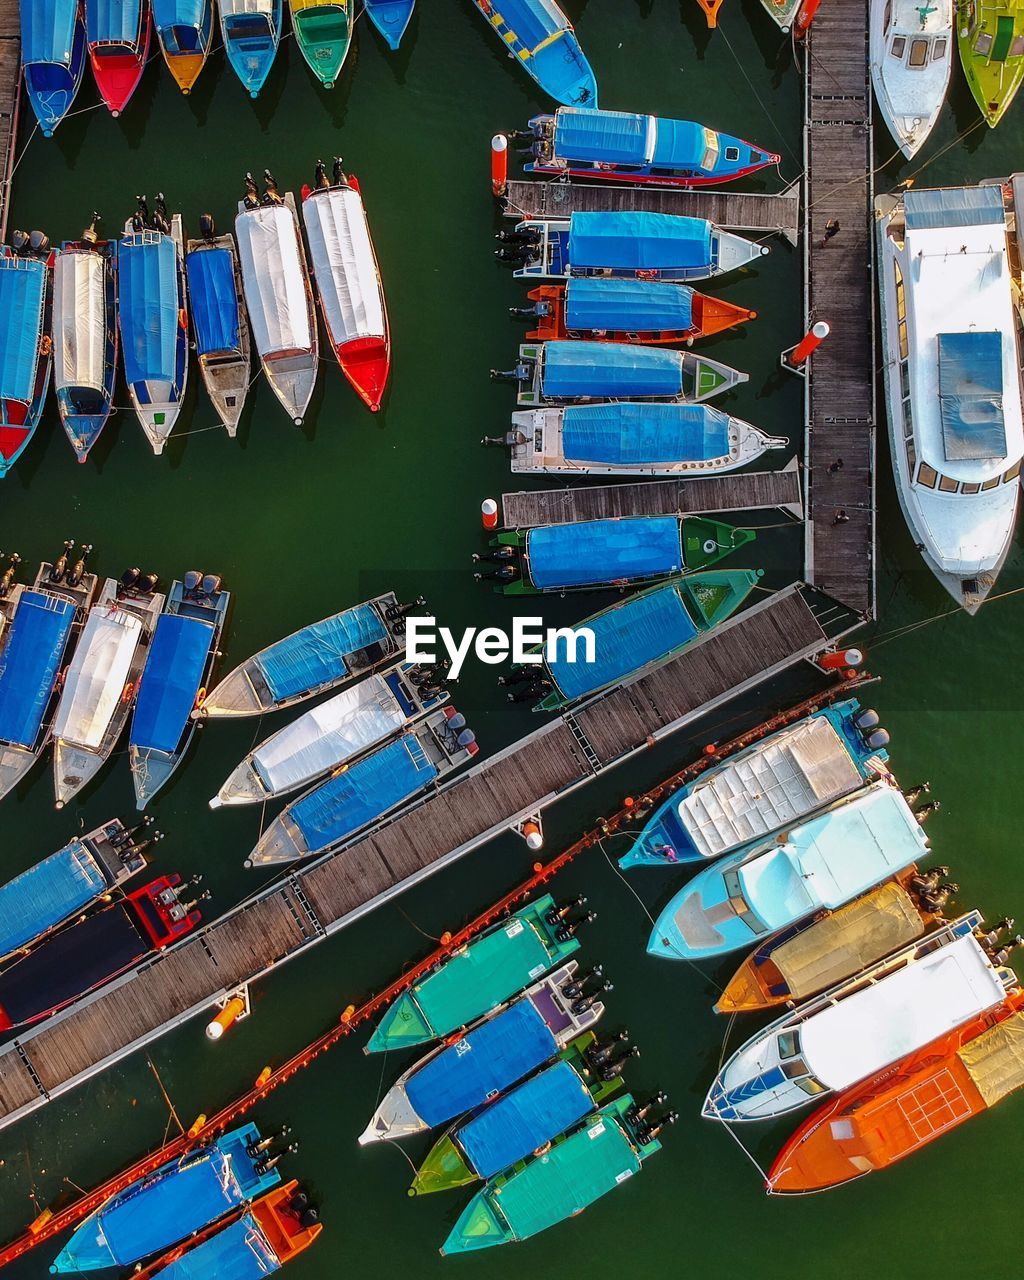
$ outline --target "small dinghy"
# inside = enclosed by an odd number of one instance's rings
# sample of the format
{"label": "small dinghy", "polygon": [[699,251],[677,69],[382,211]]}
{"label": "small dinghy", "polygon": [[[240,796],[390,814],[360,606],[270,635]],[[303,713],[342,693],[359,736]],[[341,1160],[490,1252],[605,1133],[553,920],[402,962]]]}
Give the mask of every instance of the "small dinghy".
{"label": "small dinghy", "polygon": [[95,81],[101,98],[115,118],[119,116],[140,83],[148,55],[151,32],[150,0],[85,0],[87,47]]}
{"label": "small dinghy", "polygon": [[293,197],[288,192],[281,198],[271,175],[267,174],[268,188],[261,201],[255,182],[247,174],[245,200],[239,203],[235,226],[245,295],[253,337],[268,383],[293,422],[301,425],[316,383],[318,368],[318,333],[311,286],[306,267]]}
{"label": "small dinghy", "polygon": [[281,36],[283,19],[283,0],[219,0],[220,24],[222,39],[230,65],[251,97],[255,99],[263,87],[276,57]]}
{"label": "small dinghy", "polygon": [[464,716],[447,706],[385,745],[338,769],[325,781],[286,806],[261,837],[244,864],[248,867],[290,862],[340,847],[372,824],[418,796],[476,755],[479,749],[472,731],[467,728]]}
{"label": "small dinghy", "polygon": [[201,215],[202,239],[188,239],[185,265],[196,350],[206,391],[229,436],[234,439],[249,388],[251,367],[249,325],[244,301],[238,253],[232,235],[218,235],[211,215]]}
{"label": "small dinghy", "polygon": [[390,368],[390,333],[381,278],[358,181],[342,172],[340,158],[335,158],[332,179],[329,183],[323,164],[318,162],[315,189],[303,187],[303,213],[310,250],[313,271],[328,337],[345,376],[372,412],[379,410]]}
{"label": "small dinghy", "polygon": [[152,0],[154,28],[167,66],[183,94],[188,95],[205,63],[212,44],[214,13],[213,0]]}
{"label": "small dinghy", "polygon": [[53,722],[55,798],[58,810],[92,779],[111,754],[131,711],[154,628],[164,604],[164,596],[156,591],[157,577],[129,570],[119,583],[107,578],[85,622],[80,639],[67,671]]}
{"label": "small dinghy", "polygon": [[1024,0],[964,0],[957,7],[957,38],[960,58],[969,87],[987,125],[995,128],[1004,117],[1024,80]]}
{"label": "small dinghy", "polygon": [[789,33],[804,0],[760,0],[763,6],[784,33]]}
{"label": "small dinghy", "polygon": [[365,14],[385,40],[391,50],[397,50],[412,18],[415,6],[415,0],[364,0]]}
{"label": "small dinghy", "polygon": [[904,156],[912,158],[928,139],[941,111],[950,81],[953,56],[953,0],[872,0],[870,19],[870,64],[875,103]]}
{"label": "small dinghy", "polygon": [[82,82],[86,60],[86,27],[81,0],[20,0],[21,59],[27,95],[44,137],[50,137],[70,110]]}
{"label": "small dinghy", "polygon": [[571,23],[554,0],[472,0],[512,59],[525,70],[546,93],[565,106],[598,106],[598,90],[595,75],[580,46]]}
{"label": "small dinghy", "polygon": [[349,0],[289,0],[292,27],[296,42],[307,64],[323,86],[328,89],[333,88],[349,51],[354,25],[354,4],[350,7]]}
{"label": "small dinghy", "polygon": [[50,335],[54,261],[57,255],[50,249],[48,239],[42,232],[34,231],[29,235],[15,230],[11,246],[0,246],[0,478],[5,477],[28,445],[40,421],[50,377],[52,342]]}

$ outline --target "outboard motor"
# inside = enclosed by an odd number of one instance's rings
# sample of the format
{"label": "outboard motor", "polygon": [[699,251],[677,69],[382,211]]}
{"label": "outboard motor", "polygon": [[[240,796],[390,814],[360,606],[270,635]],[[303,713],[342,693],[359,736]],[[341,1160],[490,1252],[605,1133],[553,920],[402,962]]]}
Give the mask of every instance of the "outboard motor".
{"label": "outboard motor", "polygon": [[427,701],[435,699],[445,692],[445,685],[437,683],[429,683],[418,686],[418,691],[422,700]]}
{"label": "outboard motor", "polygon": [[626,1121],[630,1124],[635,1125],[646,1118],[655,1106],[664,1106],[668,1099],[668,1094],[664,1091],[660,1091],[655,1095],[642,1103],[635,1103],[629,1107],[625,1114]]}
{"label": "outboard motor", "polygon": [[202,213],[199,220],[201,237],[206,241],[212,241],[216,235],[216,230],[215,221],[213,215],[209,213]]}
{"label": "outboard motor", "polygon": [[460,751],[472,750],[476,743],[476,737],[475,732],[467,728],[458,733],[456,740],[456,745]]}
{"label": "outboard motor", "polygon": [[169,235],[171,231],[170,219],[163,192],[159,192],[156,197],[154,214],[153,215],[153,223],[154,229],[163,234]]}
{"label": "outboard motor", "polygon": [[572,999],[582,995],[587,983],[595,979],[600,979],[603,975],[603,964],[597,964],[593,968],[574,980],[563,984],[561,991],[567,998]]}
{"label": "outboard motor", "polygon": [[97,225],[101,220],[101,216],[98,211],[93,211],[90,224],[83,230],[81,238],[84,244],[93,245],[97,244],[99,238]]}
{"label": "outboard motor", "polygon": [[[284,1126],[279,1132],[258,1140],[247,1145],[246,1153],[252,1160],[265,1152],[276,1142],[286,1137],[290,1131],[289,1126]],[[302,1193],[298,1193],[296,1199],[302,1198],[303,1203],[301,1207],[305,1207],[308,1203],[308,1198]]]}
{"label": "outboard motor", "polygon": [[245,207],[249,209],[254,209],[259,207],[260,203],[260,199],[258,187],[251,172],[246,172],[244,179],[245,190],[243,200]]}
{"label": "outboard motor", "polygon": [[146,229],[145,222],[140,211],[136,210],[131,217],[131,228],[134,233],[141,233]]}
{"label": "outboard motor", "polygon": [[276,179],[269,169],[264,168],[264,178],[266,203],[277,205],[283,203],[282,197],[280,195]]}
{"label": "outboard motor", "polygon": [[538,679],[529,684],[520,686],[515,692],[510,692],[507,696],[507,700],[511,702],[527,702],[544,697],[552,688],[551,681],[544,679]]}
{"label": "outboard motor", "polygon": [[407,678],[412,685],[417,688],[444,679],[444,672],[450,668],[450,662],[444,660],[433,664],[420,664],[412,668],[406,674]]}
{"label": "outboard motor", "polygon": [[203,575],[200,571],[190,570],[183,575],[183,585],[186,596],[194,596],[201,586],[203,579]]}
{"label": "outboard motor", "polygon": [[[136,213],[142,221],[142,229],[150,228],[152,224],[149,210],[147,197],[142,194],[136,194],[137,208]],[[133,228],[134,226],[134,217],[133,219]]]}
{"label": "outboard motor", "polygon": [[335,186],[348,186],[348,180],[343,168],[343,160],[341,156],[333,156],[332,175],[332,181]]}
{"label": "outboard motor", "polygon": [[532,319],[547,316],[551,310],[545,304],[539,302],[530,306],[516,307],[510,307],[508,310],[510,317],[517,319]]}
{"label": "outboard motor", "polygon": [[518,548],[503,545],[483,553],[474,553],[472,557],[474,562],[486,561],[499,563],[516,560],[519,554]]}
{"label": "outboard motor", "polygon": [[920,784],[917,784],[908,790],[904,792],[904,797],[909,805],[913,806],[922,795],[930,793],[930,782],[926,781]]}
{"label": "outboard motor", "polygon": [[139,577],[136,589],[139,594],[152,594],[156,589],[159,583],[159,578],[157,574],[153,573],[147,573]]}
{"label": "outboard motor", "polygon": [[67,575],[67,584],[71,587],[78,587],[84,578],[87,560],[93,549],[93,544],[82,544],[80,555]]}
{"label": "outboard motor", "polygon": [[63,553],[53,562],[47,578],[52,583],[59,583],[63,581],[67,570],[69,553],[73,550],[75,544],[73,540],[65,540]]}
{"label": "outboard motor", "polygon": [[643,1124],[636,1132],[637,1139],[642,1145],[646,1145],[655,1140],[664,1128],[669,1127],[679,1119],[679,1112],[671,1111],[655,1123]]}
{"label": "outboard motor", "polygon": [[600,992],[595,992],[583,996],[574,1001],[570,1006],[571,1011],[574,1015],[579,1016],[587,1012],[597,1002]]}
{"label": "outboard motor", "polygon": [[7,567],[0,579],[0,599],[6,598],[9,593],[14,581],[16,569],[22,558],[16,553],[12,553]]}
{"label": "outboard motor", "polygon": [[147,854],[158,842],[164,838],[164,833],[158,832],[154,832],[151,837],[132,846],[132,851],[135,855],[140,856]]}
{"label": "outboard motor", "polygon": [[512,583],[520,577],[519,569],[513,565],[506,564],[486,573],[474,573],[474,579],[478,581],[487,580],[492,580],[502,583]]}
{"label": "outboard motor", "polygon": [[506,675],[498,677],[498,684],[507,686],[536,680],[538,668],[532,664],[514,668]]}
{"label": "outboard motor", "polygon": [[126,570],[120,577],[118,593],[120,595],[131,594],[135,592],[140,581],[141,577],[141,571],[137,566]]}
{"label": "outboard motor", "polygon": [[611,1061],[623,1046],[629,1044],[629,1032],[623,1028],[616,1037],[608,1041],[596,1044],[584,1051],[585,1058],[592,1067],[599,1067]]}
{"label": "outboard motor", "polygon": [[546,923],[551,926],[555,926],[567,917],[574,909],[585,906],[589,900],[585,895],[581,894],[574,899],[549,911],[545,917]]}
{"label": "outboard motor", "polygon": [[30,233],[29,242],[30,252],[35,256],[42,258],[46,258],[50,251],[50,241],[47,235],[40,230],[34,230]]}
{"label": "outboard motor", "polygon": [[941,808],[941,802],[936,800],[928,803],[915,812],[914,816],[919,824],[922,825],[932,813],[939,811]]}
{"label": "outboard motor", "polygon": [[632,1045],[628,1052],[607,1064],[598,1071],[599,1078],[604,1082],[609,1082],[620,1077],[623,1073],[627,1063],[631,1058],[640,1056],[640,1050],[638,1046]]}
{"label": "outboard motor", "polygon": [[866,736],[865,741],[869,749],[874,750],[879,750],[887,746],[890,742],[890,734],[883,728],[879,728],[874,730]]}
{"label": "outboard motor", "polygon": [[25,256],[28,250],[30,241],[28,234],[20,230],[15,230],[11,236],[11,247],[16,256]]}
{"label": "outboard motor", "polygon": [[330,183],[325,164],[322,159],[317,159],[315,168],[314,185],[316,190],[329,189]]}
{"label": "outboard motor", "polygon": [[417,596],[413,602],[407,604],[399,603],[387,606],[384,612],[385,620],[390,622],[403,617],[407,616],[417,609],[426,604],[425,597]]}
{"label": "outboard motor", "polygon": [[532,128],[523,130],[512,130],[507,132],[507,136],[510,141],[528,141],[532,140],[537,136]]}
{"label": "outboard motor", "polygon": [[866,733],[879,725],[880,721],[878,714],[874,709],[866,709],[855,717],[854,724],[862,733]]}
{"label": "outboard motor", "polygon": [[493,381],[502,382],[518,383],[528,381],[530,376],[530,369],[524,364],[519,364],[512,369],[507,371],[496,370],[494,369],[490,370],[490,377]]}
{"label": "outboard motor", "polygon": [[530,255],[526,246],[520,245],[500,247],[493,252],[496,260],[502,263],[509,263],[519,266],[525,265]]}
{"label": "outboard motor", "polygon": [[215,574],[205,574],[202,580],[201,589],[203,596],[208,597],[212,597],[220,594],[222,583],[222,576]]}
{"label": "outboard motor", "polygon": [[264,1156],[255,1162],[254,1169],[261,1178],[274,1169],[284,1156],[296,1153],[299,1148],[297,1143],[291,1143],[283,1150],[273,1154]]}
{"label": "outboard motor", "polygon": [[590,911],[577,920],[562,924],[556,931],[555,936],[557,941],[561,943],[568,942],[576,933],[582,925],[592,923],[597,917],[596,912]]}
{"label": "outboard motor", "polygon": [[133,842],[136,835],[143,831],[156,820],[150,815],[146,815],[141,822],[131,828],[124,828],[110,838],[111,845],[116,849],[120,849],[129,845]]}

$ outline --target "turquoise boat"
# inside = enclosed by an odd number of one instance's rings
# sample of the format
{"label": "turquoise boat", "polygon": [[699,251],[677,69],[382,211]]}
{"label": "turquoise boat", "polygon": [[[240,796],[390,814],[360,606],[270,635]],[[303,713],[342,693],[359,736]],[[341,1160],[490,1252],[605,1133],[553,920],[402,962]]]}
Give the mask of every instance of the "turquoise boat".
{"label": "turquoise boat", "polygon": [[219,0],[221,34],[228,59],[233,69],[251,97],[256,98],[264,85],[275,59],[281,36],[283,17],[283,0]]}
{"label": "turquoise boat", "polygon": [[644,1134],[653,1131],[630,1121],[634,1100],[629,1094],[604,1106],[596,1117],[554,1143],[550,1150],[494,1178],[470,1201],[439,1252],[444,1256],[525,1240],[579,1213],[641,1171],[643,1162],[661,1148],[656,1136],[644,1142]]}
{"label": "turquoise boat", "polygon": [[406,1048],[448,1035],[489,1013],[578,949],[579,943],[574,937],[560,943],[556,937],[558,918],[553,925],[546,918],[558,910],[549,894],[515,912],[510,918],[453,954],[402,995],[387,1011],[364,1050],[368,1053]]}
{"label": "turquoise boat", "polygon": [[393,51],[398,49],[411,20],[415,5],[415,0],[364,0],[365,13]]}
{"label": "turquoise boat", "polygon": [[563,105],[598,107],[598,87],[594,73],[580,46],[571,23],[554,0],[471,0],[509,53],[547,94]]}

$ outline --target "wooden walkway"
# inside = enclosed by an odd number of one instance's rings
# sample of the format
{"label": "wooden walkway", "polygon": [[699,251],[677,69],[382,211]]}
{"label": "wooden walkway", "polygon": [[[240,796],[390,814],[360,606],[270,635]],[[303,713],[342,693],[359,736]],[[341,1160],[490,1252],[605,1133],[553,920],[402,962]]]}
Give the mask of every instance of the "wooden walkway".
{"label": "wooden walkway", "polygon": [[798,469],[795,459],[785,469],[774,472],[753,472],[729,475],[575,488],[537,490],[503,494],[501,504],[503,526],[509,528],[528,528],[581,520],[604,519],[623,516],[690,515],[778,508],[799,519],[803,516]]}
{"label": "wooden walkway", "polygon": [[611,183],[601,185],[557,180],[525,181],[509,181],[505,201],[506,216],[552,218],[567,217],[572,212],[638,211],[664,213],[705,218],[726,229],[749,232],[782,234],[795,246],[799,233],[799,190],[796,184],[779,194],[740,193],[706,189],[690,191],[668,188],[624,187]]}
{"label": "wooden walkway", "polygon": [[360,839],[278,882],[175,947],[77,1006],[0,1047],[0,1129],[7,1126],[192,1017],[211,1009],[228,991],[256,979],[503,831],[516,821],[540,810],[610,767],[824,648],[828,639],[803,588],[792,587],[767,598],[709,634],[685,654],[563,716],[467,772]]}
{"label": "wooden walkway", "polygon": [[16,143],[19,91],[20,87],[20,25],[18,0],[0,0],[0,242],[6,242],[8,197]]}
{"label": "wooden walkway", "polygon": [[[875,415],[872,136],[867,44],[868,0],[828,0],[819,10],[810,29],[805,62],[805,305],[808,324],[826,319],[833,333],[809,360],[807,386],[806,490],[808,503],[806,579],[859,613],[873,616],[875,609]],[[822,247],[823,230],[830,219],[838,219],[841,231]],[[841,459],[842,469],[829,470]],[[842,511],[849,519],[835,521]]]}

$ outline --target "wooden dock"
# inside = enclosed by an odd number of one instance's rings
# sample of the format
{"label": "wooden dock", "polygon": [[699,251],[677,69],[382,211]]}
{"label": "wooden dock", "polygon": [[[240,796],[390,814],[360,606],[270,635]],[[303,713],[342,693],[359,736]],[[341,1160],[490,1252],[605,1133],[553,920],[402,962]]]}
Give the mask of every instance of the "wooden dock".
{"label": "wooden dock", "polygon": [[[831,335],[809,360],[807,379],[806,493],[808,506],[806,579],[863,616],[875,616],[875,451],[876,443],[873,236],[873,150],[867,44],[868,0],[831,0],[820,8],[811,26],[805,58],[805,308],[808,325],[821,319],[831,324]],[[825,225],[832,218],[840,222],[839,234],[822,246]]]}
{"label": "wooden dock", "polygon": [[12,173],[15,157],[20,89],[20,24],[18,0],[0,0],[0,242],[6,242],[8,202]]}
{"label": "wooden dock", "polygon": [[799,190],[796,184],[777,194],[747,193],[705,189],[683,190],[675,188],[627,187],[610,183],[602,185],[560,180],[509,181],[505,198],[505,214],[515,218],[563,218],[574,212],[643,211],[705,218],[725,229],[763,234],[781,234],[795,246],[799,235]]}
{"label": "wooden dock", "polygon": [[510,827],[516,821],[541,810],[604,771],[821,650],[829,642],[812,593],[795,586],[770,596],[704,637],[683,655],[573,710],[473,768],[361,838],[278,881],[183,942],[70,1009],[0,1047],[0,1128],[6,1127],[191,1018],[209,1010],[230,991],[259,978]]}

